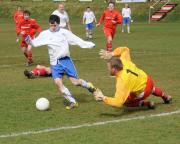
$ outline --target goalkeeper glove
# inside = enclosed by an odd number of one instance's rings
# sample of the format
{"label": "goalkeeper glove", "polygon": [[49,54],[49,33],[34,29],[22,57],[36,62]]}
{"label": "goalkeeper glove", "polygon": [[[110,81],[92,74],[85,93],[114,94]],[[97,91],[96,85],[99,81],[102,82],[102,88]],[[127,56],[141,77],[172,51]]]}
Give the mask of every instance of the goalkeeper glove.
{"label": "goalkeeper glove", "polygon": [[111,59],[111,56],[112,58],[114,54],[112,53],[114,52],[109,52],[105,50],[101,49],[99,53],[100,57],[100,58],[105,59]]}
{"label": "goalkeeper glove", "polygon": [[105,97],[100,89],[97,89],[93,94],[95,98],[96,101],[102,101],[106,98]]}

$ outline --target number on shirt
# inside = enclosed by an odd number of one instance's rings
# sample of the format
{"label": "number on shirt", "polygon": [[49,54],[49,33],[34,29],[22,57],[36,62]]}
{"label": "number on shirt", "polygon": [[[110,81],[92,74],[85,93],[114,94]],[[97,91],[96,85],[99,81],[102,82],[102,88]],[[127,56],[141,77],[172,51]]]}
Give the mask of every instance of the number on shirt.
{"label": "number on shirt", "polygon": [[129,69],[127,69],[127,73],[130,73],[138,77],[138,74],[134,72]]}

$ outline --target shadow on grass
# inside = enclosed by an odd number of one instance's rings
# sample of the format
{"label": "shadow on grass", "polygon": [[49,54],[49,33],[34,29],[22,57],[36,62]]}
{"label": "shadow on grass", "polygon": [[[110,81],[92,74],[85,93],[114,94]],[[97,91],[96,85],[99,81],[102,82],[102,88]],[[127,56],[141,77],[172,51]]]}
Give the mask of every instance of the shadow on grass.
{"label": "shadow on grass", "polygon": [[121,117],[123,116],[135,114],[138,115],[138,113],[143,112],[141,111],[154,113],[158,107],[158,106],[163,105],[165,104],[158,102],[160,103],[156,103],[156,105],[155,109],[150,109],[145,107],[143,108],[137,107],[131,108],[133,107],[124,107],[120,109],[118,109],[117,107],[116,112],[112,113],[105,112],[100,114],[100,116],[105,117]]}

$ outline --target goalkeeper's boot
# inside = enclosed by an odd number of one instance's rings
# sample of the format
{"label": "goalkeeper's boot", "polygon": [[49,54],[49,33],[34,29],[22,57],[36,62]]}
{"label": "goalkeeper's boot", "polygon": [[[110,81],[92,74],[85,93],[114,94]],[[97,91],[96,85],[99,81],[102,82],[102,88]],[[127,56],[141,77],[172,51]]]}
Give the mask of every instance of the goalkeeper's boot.
{"label": "goalkeeper's boot", "polygon": [[24,74],[27,78],[31,79],[35,78],[34,74],[26,69],[24,72]]}
{"label": "goalkeeper's boot", "polygon": [[144,101],[144,100],[140,102],[140,106],[143,107],[148,107],[150,109],[155,109],[155,105],[154,102]]}
{"label": "goalkeeper's boot", "polygon": [[92,83],[88,82],[88,86],[89,86],[88,90],[90,93],[94,93],[96,90],[96,89]]}
{"label": "goalkeeper's boot", "polygon": [[170,95],[166,95],[162,97],[163,100],[165,104],[168,104],[172,102],[172,97]]}
{"label": "goalkeeper's boot", "polygon": [[69,110],[75,108],[79,107],[78,106],[78,103],[77,102],[75,103],[70,103],[70,105],[65,107],[67,108],[65,109]]}

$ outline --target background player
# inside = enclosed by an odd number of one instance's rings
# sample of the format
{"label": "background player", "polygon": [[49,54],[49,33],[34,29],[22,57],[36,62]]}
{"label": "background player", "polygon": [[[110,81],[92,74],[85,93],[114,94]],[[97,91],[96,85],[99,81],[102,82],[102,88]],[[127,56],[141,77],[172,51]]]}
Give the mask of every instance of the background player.
{"label": "background player", "polygon": [[89,40],[87,39],[92,39],[92,30],[94,27],[93,23],[95,20],[95,24],[97,22],[96,19],[96,18],[93,11],[92,11],[90,7],[87,7],[86,10],[83,15],[83,24],[87,25],[86,26],[86,39]]}
{"label": "background player", "polygon": [[51,67],[47,67],[42,65],[37,65],[32,71],[28,71],[27,68],[24,72],[24,75],[28,78],[30,79],[41,76],[46,77],[51,77],[52,76],[52,72],[50,68]]}
{"label": "background player", "polygon": [[123,34],[124,33],[124,29],[126,25],[127,27],[127,33],[130,33],[130,29],[131,17],[131,10],[128,4],[125,4],[125,6],[122,10],[123,21],[122,30]]}
{"label": "background player", "polygon": [[77,45],[81,47],[82,48],[91,48],[95,47],[95,43],[85,41],[81,39],[75,35],[71,32],[65,29],[61,29],[59,26],[60,20],[58,16],[56,15],[51,15],[49,19],[49,24],[50,28],[40,33],[39,36],[32,40],[29,36],[26,39],[27,43],[31,43],[34,47],[42,46],[43,45],[47,45],[48,47],[50,59],[51,68],[52,72],[52,76],[56,85],[57,85],[58,89],[70,103],[71,104],[65,108],[70,109],[71,109],[78,106],[78,105],[75,99],[72,95],[70,91],[64,86],[62,78],[65,73],[67,75],[69,79],[74,85],[83,87],[87,89],[91,92],[92,92],[96,91],[92,84],[82,79],[79,79],[77,75],[76,69],[73,62],[71,58],[70,59],[69,45]]}
{"label": "background player", "polygon": [[25,41],[25,39],[29,34],[32,39],[33,39],[37,31],[38,32],[40,33],[42,30],[41,28],[37,23],[35,19],[30,18],[30,12],[26,10],[23,13],[24,18],[22,19],[21,20],[18,24],[17,29],[16,27],[16,32],[19,37],[22,36],[21,47],[22,51],[24,54],[27,60],[27,66],[31,65],[33,63],[32,56],[31,45],[28,45]]}
{"label": "background player", "polygon": [[[23,20],[23,11],[21,6],[18,6],[16,11],[14,12],[13,17],[13,21],[14,19],[16,30],[18,25],[18,24],[21,20],[22,18]],[[19,37],[17,36],[16,42],[20,41],[19,40]]]}
{"label": "background player", "polygon": [[[109,71],[111,75],[116,76],[116,82],[117,80],[116,87],[116,92],[114,97],[112,97],[104,96],[102,92],[98,90],[94,93],[96,100],[100,100],[109,105],[116,107],[120,107],[124,105],[128,107],[140,107],[144,106],[146,107],[153,108],[155,107],[153,102],[146,101],[146,100],[151,94],[157,97],[161,97],[164,102],[164,103],[168,103],[172,100],[171,96],[168,95],[164,93],[161,89],[161,88],[155,86],[151,77],[147,75],[144,71],[136,67],[136,65],[132,62],[130,57],[129,50],[127,47],[120,47],[111,52],[103,51],[102,50],[100,54],[102,58],[109,59],[107,64],[108,68]],[[118,57],[113,57],[113,56],[117,56]]]}
{"label": "background player", "polygon": [[122,17],[120,13],[116,10],[114,10],[115,4],[113,2],[109,2],[108,5],[107,11],[106,9],[101,16],[99,23],[95,26],[97,26],[101,25],[103,22],[104,20],[104,32],[106,39],[106,50],[108,51],[112,51],[112,41],[114,37],[116,30],[117,24],[121,24],[122,22]]}
{"label": "background player", "polygon": [[59,26],[62,28],[69,29],[67,30],[71,31],[71,26],[70,25],[68,13],[65,11],[65,8],[64,3],[63,5],[62,3],[58,5],[58,9],[53,12],[52,15],[56,15],[60,18],[60,22]]}

